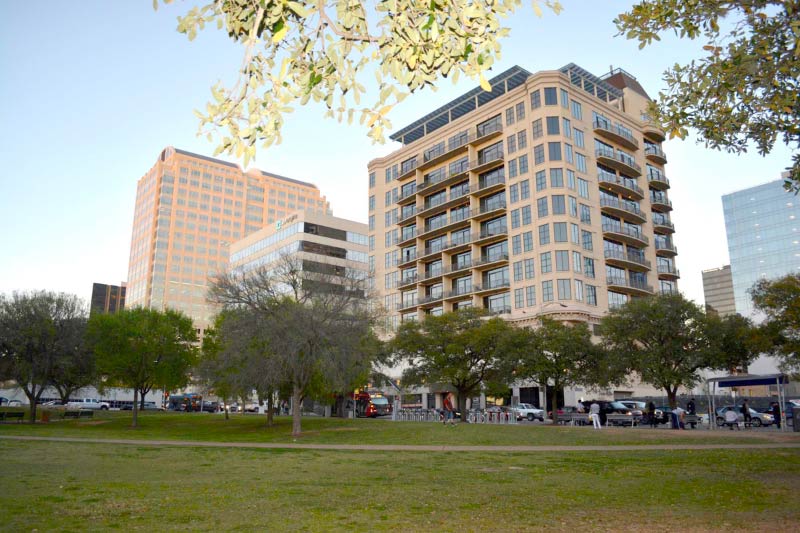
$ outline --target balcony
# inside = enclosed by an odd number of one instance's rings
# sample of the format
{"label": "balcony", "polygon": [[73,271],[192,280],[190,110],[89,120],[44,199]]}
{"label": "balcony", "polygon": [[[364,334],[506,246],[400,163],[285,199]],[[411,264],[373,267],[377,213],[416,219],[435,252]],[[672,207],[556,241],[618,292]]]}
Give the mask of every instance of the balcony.
{"label": "balcony", "polygon": [[417,234],[416,230],[408,232],[401,232],[401,236],[399,238],[397,245],[401,247],[405,247],[415,243],[416,242]]}
{"label": "balcony", "polygon": [[646,138],[654,142],[659,143],[664,142],[666,138],[665,132],[651,123],[645,122],[642,127],[643,133]]}
{"label": "balcony", "polygon": [[501,282],[496,282],[486,283],[479,285],[475,285],[473,289],[475,293],[489,293],[502,292],[510,287],[510,281],[503,281]]}
{"label": "balcony", "polygon": [[596,150],[596,157],[598,162],[620,171],[628,175],[639,176],[641,175],[641,167],[631,158],[620,154],[612,150],[602,148]]}
{"label": "balcony", "polygon": [[420,306],[429,306],[434,303],[442,301],[443,297],[443,293],[440,292],[438,295],[431,295],[425,296],[419,299],[418,304]]}
{"label": "balcony", "polygon": [[608,264],[637,271],[647,271],[651,269],[651,262],[636,254],[613,250],[604,250],[604,256]]}
{"label": "balcony", "polygon": [[451,215],[448,219],[438,220],[433,223],[425,225],[424,232],[420,234],[420,237],[429,238],[449,232],[464,226],[469,225],[469,220],[473,214],[477,212],[477,210],[467,210],[463,212],[458,211]]}
{"label": "balcony", "polygon": [[639,149],[639,144],[632,134],[619,128],[618,126],[602,121],[595,120],[593,124],[593,129],[595,133],[603,137],[619,144],[629,149],[634,151]]}
{"label": "balcony", "polygon": [[645,147],[645,157],[650,161],[658,164],[663,165],[667,163],[667,159],[665,154],[662,149],[658,146],[653,145],[649,145]]}
{"label": "balcony", "polygon": [[615,277],[608,277],[607,280],[608,289],[634,295],[649,295],[654,294],[653,287],[643,282],[631,280],[621,277],[613,276]]}
{"label": "balcony", "polygon": [[463,261],[459,263],[448,265],[443,268],[443,275],[452,275],[456,273],[471,269],[473,265],[472,260],[468,261]]}
{"label": "balcony", "polygon": [[604,174],[600,173],[598,176],[599,185],[604,188],[627,197],[633,197],[639,200],[644,199],[645,195],[644,191],[637,185],[629,181],[623,180],[614,175]]}
{"label": "balcony", "polygon": [[444,270],[440,267],[427,272],[423,273],[419,281],[421,284],[428,285],[435,283],[440,282]]}
{"label": "balcony", "polygon": [[484,220],[489,219],[500,214],[504,214],[508,205],[504,202],[494,202],[481,206],[473,216],[474,220]]}
{"label": "balcony", "polygon": [[486,179],[479,183],[477,190],[473,192],[478,197],[490,195],[504,189],[505,185],[505,175],[497,175]]}
{"label": "balcony", "polygon": [[446,210],[463,202],[468,201],[469,188],[465,188],[452,192],[448,195],[443,195],[440,197],[425,203],[425,207],[418,212],[421,215],[429,216],[441,211]]}
{"label": "balcony", "polygon": [[604,237],[608,237],[612,239],[636,246],[647,246],[649,243],[649,238],[641,234],[641,231],[637,231],[625,226],[605,223],[602,226]]}
{"label": "balcony", "polygon": [[462,297],[473,293],[474,288],[470,285],[471,286],[460,288],[445,292],[444,299],[454,299]]}
{"label": "balcony", "polygon": [[412,263],[416,263],[417,257],[416,252],[411,253],[403,254],[398,261],[398,266],[401,267],[408,265]]}
{"label": "balcony", "polygon": [[634,204],[623,202],[614,198],[601,197],[600,201],[601,211],[634,222],[642,223],[646,221],[646,217],[638,207]]}
{"label": "balcony", "polygon": [[468,164],[464,164],[453,170],[453,172],[444,173],[435,179],[421,182],[417,187],[417,191],[423,191],[428,194],[447,187],[460,181],[465,178],[469,166]]}
{"label": "balcony", "polygon": [[491,242],[498,242],[507,239],[508,237],[507,227],[505,226],[499,229],[491,231],[487,231],[473,234],[472,239],[473,243],[478,244],[487,244]]}
{"label": "balcony", "polygon": [[649,186],[654,189],[662,191],[670,188],[670,183],[668,179],[663,174],[659,174],[649,173],[647,177]]}
{"label": "balcony", "polygon": [[672,202],[665,196],[667,195],[651,195],[650,197],[651,205],[653,210],[659,212],[668,212],[672,210]]}
{"label": "balcony", "polygon": [[414,275],[402,278],[398,284],[398,289],[402,289],[416,284],[418,280],[418,275],[414,274]]}
{"label": "balcony", "polygon": [[416,298],[415,298],[410,301],[406,302],[402,302],[398,304],[397,305],[396,309],[399,311],[409,310],[418,306],[418,303]]}
{"label": "balcony", "polygon": [[489,309],[487,309],[489,315],[496,315],[511,314],[511,307],[509,306],[500,306],[495,308]]}
{"label": "balcony", "polygon": [[413,222],[417,215],[416,208],[411,210],[411,212],[403,215],[402,209],[398,221],[398,225],[403,225],[408,223]]}
{"label": "balcony", "polygon": [[502,123],[498,122],[486,128],[479,132],[477,130],[471,134],[468,139],[468,143],[474,146],[501,135],[503,131]]}
{"label": "balcony", "polygon": [[468,137],[465,136],[458,139],[454,142],[446,146],[439,147],[435,145],[424,150],[423,153],[423,162],[418,168],[423,171],[435,166],[440,163],[467,151],[468,147]]}
{"label": "balcony", "polygon": [[656,241],[655,246],[656,250],[656,254],[662,256],[673,256],[677,255],[677,248],[672,243],[668,242],[667,243]]}
{"label": "balcony", "polygon": [[679,270],[677,270],[674,266],[670,265],[664,265],[662,264],[657,266],[657,271],[659,279],[677,280],[680,276]]}
{"label": "balcony", "polygon": [[509,259],[508,253],[503,253],[501,254],[492,254],[487,256],[483,256],[475,262],[474,266],[477,268],[486,268],[499,265],[503,263],[507,263]]}
{"label": "balcony", "polygon": [[675,232],[674,225],[671,220],[664,218],[659,218],[653,217],[653,224],[654,232],[661,234],[671,234]]}
{"label": "balcony", "polygon": [[434,256],[440,255],[445,248],[442,246],[431,247],[425,248],[419,256],[419,260],[429,259]]}
{"label": "balcony", "polygon": [[416,174],[417,165],[417,157],[412,157],[414,158],[408,160],[401,163],[400,173],[396,179],[399,181],[401,181]]}
{"label": "balcony", "polygon": [[408,205],[412,204],[416,202],[416,188],[414,191],[408,192],[404,194],[401,192],[396,201],[396,205],[397,204],[401,206]]}
{"label": "balcony", "polygon": [[502,150],[496,150],[482,156],[477,159],[470,162],[469,167],[471,171],[479,173],[489,170],[496,167],[502,166],[504,161],[504,154]]}

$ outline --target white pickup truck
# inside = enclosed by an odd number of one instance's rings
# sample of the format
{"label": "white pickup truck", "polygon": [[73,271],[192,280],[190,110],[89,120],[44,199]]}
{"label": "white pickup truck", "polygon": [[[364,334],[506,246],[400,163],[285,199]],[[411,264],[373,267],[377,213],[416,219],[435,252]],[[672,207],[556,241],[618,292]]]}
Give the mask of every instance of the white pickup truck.
{"label": "white pickup truck", "polygon": [[518,420],[525,419],[529,421],[533,421],[537,419],[542,422],[544,421],[544,410],[537,408],[531,404],[523,403],[519,403],[513,410],[516,414]]}
{"label": "white pickup truck", "polygon": [[89,398],[79,400],[72,400],[68,402],[66,408],[69,409],[77,409],[106,410],[110,407],[108,403],[99,401],[100,400]]}

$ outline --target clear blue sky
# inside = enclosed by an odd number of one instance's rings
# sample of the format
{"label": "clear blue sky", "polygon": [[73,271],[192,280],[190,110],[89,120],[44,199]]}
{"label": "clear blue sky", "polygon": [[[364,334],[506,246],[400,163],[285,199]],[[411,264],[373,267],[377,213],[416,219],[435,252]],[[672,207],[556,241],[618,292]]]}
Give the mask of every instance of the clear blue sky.
{"label": "clear blue sky", "polygon": [[[152,11],[152,1],[33,1],[4,3],[0,20],[0,154],[3,164],[0,173],[0,291],[44,289],[72,292],[88,300],[92,282],[117,283],[126,279],[136,182],[153,165],[160,150],[170,145],[210,156],[215,145],[195,135],[198,126],[192,110],[203,107],[213,82],[232,79],[241,61],[241,50],[215,29],[204,32],[192,43],[175,31],[177,15],[186,11],[193,2],[181,2]],[[652,97],[662,88],[661,74],[669,65],[690,60],[702,44],[668,39],[642,52],[635,43],[614,36],[613,17],[632,2],[595,2],[564,0],[565,11],[558,17],[548,12],[543,19],[536,18],[528,4],[511,20],[512,34],[503,45],[503,58],[495,73],[517,64],[530,71],[551,70],[573,62],[600,76],[613,65],[634,74]],[[691,141],[665,142],[679,252],[680,286],[686,295],[702,303],[701,269],[724,265],[728,259],[720,195],[778,178],[790,159],[790,150],[782,146],[766,159],[754,154],[736,156],[709,151]],[[335,215],[367,221],[366,162],[396,149],[395,145],[373,146],[364,129],[322,119],[322,107],[310,107],[293,112],[283,132],[284,144],[259,153],[254,166],[317,184],[328,197]],[[443,79],[437,92],[427,91],[407,98],[392,116],[396,130],[477,85],[466,79],[455,85]]]}

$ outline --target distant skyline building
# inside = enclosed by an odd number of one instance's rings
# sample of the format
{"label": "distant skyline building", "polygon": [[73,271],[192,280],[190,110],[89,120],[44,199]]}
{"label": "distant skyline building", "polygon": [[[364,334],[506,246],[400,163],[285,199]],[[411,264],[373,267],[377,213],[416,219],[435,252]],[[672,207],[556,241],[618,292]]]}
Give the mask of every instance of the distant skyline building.
{"label": "distant skyline building", "polygon": [[781,179],[722,196],[736,312],[747,317],[754,317],[754,311],[748,290],[760,279],[774,279],[790,274],[800,273],[800,198],[785,190]]}
{"label": "distant skyline building", "polygon": [[98,283],[93,283],[90,310],[90,314],[99,313],[110,314],[117,313],[125,308],[126,290],[126,282],[119,285],[110,285]]}
{"label": "distant skyline building", "polygon": [[229,245],[299,210],[322,214],[330,213],[329,203],[315,185],[256,169],[243,170],[236,164],[169,147],[161,152],[155,164],[138,182],[130,253],[127,296],[128,308],[139,306],[163,310],[168,308],[179,310],[191,317],[200,333],[213,319],[217,309],[206,302],[209,276],[228,268]]}
{"label": "distant skyline building", "polygon": [[367,289],[368,265],[368,241],[366,224],[323,214],[308,212],[297,212],[266,227],[231,245],[230,250],[230,265],[232,269],[248,272],[258,268],[278,267],[286,257],[304,273],[312,274],[307,278],[303,276],[303,287],[314,284],[314,291],[327,290],[319,284],[333,285],[339,283],[350,284],[358,279],[360,288]]}
{"label": "distant skyline building", "polygon": [[736,314],[736,310],[731,269],[729,264],[719,268],[704,270],[702,274],[704,297],[707,312],[712,309],[722,316]]}

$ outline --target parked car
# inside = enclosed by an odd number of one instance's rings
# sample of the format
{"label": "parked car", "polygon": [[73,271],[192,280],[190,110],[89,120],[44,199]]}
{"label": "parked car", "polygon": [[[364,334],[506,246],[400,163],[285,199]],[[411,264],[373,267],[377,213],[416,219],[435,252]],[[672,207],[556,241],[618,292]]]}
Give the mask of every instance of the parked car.
{"label": "parked car", "polygon": [[[764,413],[760,413],[750,407],[751,423],[754,427],[764,426],[768,426],[774,423],[774,417],[770,414]],[[722,406],[716,410],[716,424],[721,427],[725,421],[725,413],[730,410],[733,410],[737,413],[739,422],[744,421],[744,416],[741,412],[741,406]]]}
{"label": "parked car", "polygon": [[26,405],[20,400],[9,400],[6,405],[9,407],[22,407]]}
{"label": "parked car", "polygon": [[[597,403],[600,408],[600,416],[601,424],[606,425],[606,416],[609,414],[622,414],[635,416],[634,414],[634,410],[625,405],[619,401],[597,400],[591,400],[593,401],[583,402],[587,413],[593,403]],[[641,417],[641,411],[638,411],[638,416]]]}
{"label": "parked car", "polygon": [[513,410],[516,414],[518,420],[525,419],[529,421],[539,420],[543,422],[545,414],[544,410],[536,407],[534,405],[526,403],[520,403]]}
{"label": "parked car", "polygon": [[[631,409],[638,421],[639,420],[644,419],[647,414],[647,402],[634,400],[619,400],[619,402]],[[662,424],[667,422],[667,417],[662,409],[657,407],[655,410],[655,419],[657,424]]]}
{"label": "parked car", "polygon": [[107,402],[101,402],[100,400],[91,398],[86,398],[81,400],[72,400],[68,402],[66,407],[69,409],[81,409],[104,410],[108,410],[110,406]]}
{"label": "parked car", "polygon": [[5,405],[6,405],[9,403],[9,399],[5,397],[0,397],[0,406]]}
{"label": "parked car", "polygon": [[[143,410],[162,410],[162,408],[153,401],[145,401]],[[131,402],[127,403],[120,408],[122,410],[133,410],[133,403]]]}
{"label": "parked car", "polygon": [[42,406],[43,407],[55,409],[61,409],[65,408],[67,404],[61,400],[52,400],[41,404]]}

